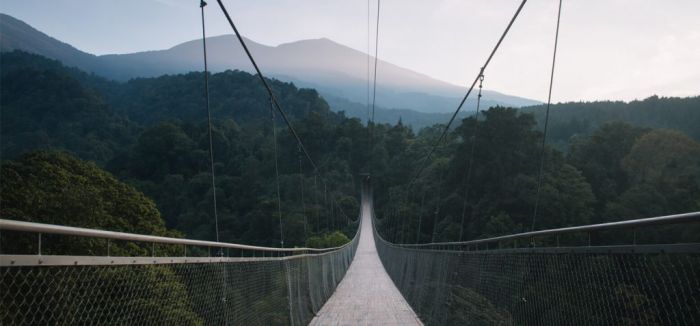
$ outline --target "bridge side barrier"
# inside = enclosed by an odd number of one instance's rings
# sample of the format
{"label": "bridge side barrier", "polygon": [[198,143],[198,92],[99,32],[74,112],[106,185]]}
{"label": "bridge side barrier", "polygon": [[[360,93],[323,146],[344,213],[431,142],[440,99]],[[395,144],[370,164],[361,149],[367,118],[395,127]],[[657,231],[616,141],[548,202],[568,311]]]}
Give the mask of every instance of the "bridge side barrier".
{"label": "bridge side barrier", "polygon": [[[39,251],[31,254],[6,254],[7,245],[0,255],[0,325],[47,324],[93,324],[262,325],[304,325],[310,321],[333,292],[352,262],[359,238],[359,229],[349,244],[340,247],[323,249],[305,248],[275,248],[141,235],[4,220],[0,220],[0,237],[7,237],[9,231],[35,235],[38,242],[30,246]],[[112,242],[112,255],[90,256],[85,255],[73,256],[52,254],[41,254],[41,238],[48,239],[52,234],[96,238],[107,246]],[[127,256],[118,254],[120,248],[135,247],[134,242],[145,243],[147,248],[152,248],[152,256]]]}
{"label": "bridge side barrier", "polygon": [[[412,245],[394,244],[387,241],[374,229],[378,252],[386,270],[403,295],[426,325],[485,325],[508,324],[527,325],[532,324],[549,325],[582,324],[590,325],[635,324],[697,325],[700,319],[700,243],[648,244],[608,245],[595,245],[563,246],[542,244],[558,243],[559,236],[583,231],[583,239],[590,232],[648,227],[669,224],[678,224],[690,230],[699,226],[700,212],[666,217],[636,220],[618,223],[541,231],[465,242],[453,242]],[[535,237],[552,237],[558,241],[539,240]]]}

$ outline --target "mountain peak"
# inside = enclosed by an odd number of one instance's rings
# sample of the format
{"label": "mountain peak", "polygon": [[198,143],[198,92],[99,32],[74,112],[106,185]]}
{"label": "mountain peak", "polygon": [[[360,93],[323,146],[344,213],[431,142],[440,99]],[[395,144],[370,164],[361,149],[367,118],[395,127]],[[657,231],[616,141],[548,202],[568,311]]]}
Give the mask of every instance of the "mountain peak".
{"label": "mountain peak", "polygon": [[[302,87],[316,88],[322,95],[340,97],[359,103],[365,103],[367,92],[367,54],[327,38],[323,37],[285,43],[275,46],[269,46],[245,38],[247,46],[266,75],[293,82]],[[138,77],[149,77],[202,70],[201,38],[186,42],[168,49],[117,55],[93,56],[59,41],[10,16],[2,15],[0,21],[0,40],[3,52],[18,49],[42,55],[105,77],[122,80]],[[378,60],[377,105],[392,108],[402,108],[425,112],[446,112],[452,111],[465,91],[460,87],[390,63],[383,60]],[[253,72],[252,66],[243,50],[232,33],[207,38],[209,66],[212,72],[234,69]],[[535,104],[539,102],[494,93],[492,97],[495,103],[507,106],[519,106]]]}
{"label": "mountain peak", "polygon": [[9,15],[0,13],[0,52],[8,52],[16,50],[20,50],[41,55],[53,59],[61,61],[65,65],[79,67],[91,71],[96,67],[96,56],[83,52],[68,44],[60,41],[36,29],[22,21]]}
{"label": "mountain peak", "polygon": [[320,38],[299,40],[283,43],[278,45],[277,48],[300,47],[311,47],[311,46],[315,47],[322,46],[327,47],[350,48],[345,45],[341,44],[330,39],[325,37]]}

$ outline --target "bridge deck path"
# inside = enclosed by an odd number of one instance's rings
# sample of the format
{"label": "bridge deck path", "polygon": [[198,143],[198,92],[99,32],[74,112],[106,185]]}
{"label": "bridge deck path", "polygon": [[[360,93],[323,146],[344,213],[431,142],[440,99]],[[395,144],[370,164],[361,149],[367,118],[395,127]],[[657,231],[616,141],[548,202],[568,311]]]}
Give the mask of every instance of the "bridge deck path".
{"label": "bridge deck path", "polygon": [[362,203],[362,220],[359,244],[354,259],[345,276],[334,293],[311,322],[310,325],[423,325],[387,274],[379,258],[376,248],[372,230],[371,207],[368,197],[364,197]]}

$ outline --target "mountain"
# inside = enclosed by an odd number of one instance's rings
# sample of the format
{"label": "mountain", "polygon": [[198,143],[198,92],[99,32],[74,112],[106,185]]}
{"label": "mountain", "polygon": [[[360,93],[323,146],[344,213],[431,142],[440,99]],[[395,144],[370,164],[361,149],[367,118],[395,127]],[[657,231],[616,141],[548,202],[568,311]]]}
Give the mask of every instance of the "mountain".
{"label": "mountain", "polygon": [[[301,87],[315,88],[325,97],[335,96],[357,103],[365,103],[367,98],[367,54],[327,39],[323,38],[288,43],[275,46],[268,46],[246,39],[247,44],[265,75],[285,81],[290,81]],[[0,51],[9,51],[17,49],[39,54],[105,77],[118,80],[126,80],[137,77],[149,77],[202,70],[201,40],[189,41],[164,50],[96,56],[79,50],[55,39],[8,15],[0,14]],[[423,112],[448,112],[453,111],[464,93],[464,88],[444,82],[379,59],[377,79],[377,106],[384,108],[407,109]],[[233,34],[207,38],[210,68],[214,72],[235,69],[251,72],[252,67]],[[484,99],[489,99],[485,106],[500,105],[519,107],[540,104],[536,101],[491,91],[484,91]],[[473,109],[474,101],[468,101],[465,110]]]}
{"label": "mountain", "polygon": [[45,34],[20,20],[16,19],[11,16],[0,13],[0,51],[5,52],[10,52],[14,50],[20,50],[41,55],[45,57],[61,61],[65,66],[75,66],[87,71],[93,71],[98,70],[100,63],[99,57],[79,50],[68,44],[62,42]]}
{"label": "mountain", "polygon": [[[552,105],[549,120],[550,126],[548,140],[550,144],[564,151],[575,137],[586,137],[592,134],[602,126],[614,122],[623,122],[637,127],[659,129],[671,129],[679,131],[700,142],[700,96],[682,98],[674,97],[660,97],[655,95],[642,100],[637,100],[629,102],[615,101],[578,102],[559,103]],[[533,113],[540,126],[544,124],[546,105],[521,108],[523,112]]]}
{"label": "mountain", "polygon": [[[439,124],[443,124],[450,120],[452,113],[429,113],[406,109],[395,109],[375,108],[375,121],[382,123],[396,124],[400,119],[403,125],[410,127],[414,131],[418,131],[424,128]],[[326,95],[324,98],[333,109],[337,111],[343,111],[349,117],[354,117],[359,118],[362,122],[366,122],[368,114],[372,111],[370,106],[369,110],[365,104],[361,104],[339,97]],[[473,111],[461,111],[457,119],[461,119],[473,114]]]}
{"label": "mountain", "polygon": [[0,54],[0,117],[0,148],[3,158],[12,158],[26,152],[39,149],[60,148],[71,152],[83,158],[103,163],[112,157],[126,144],[133,141],[138,129],[132,122],[112,110],[100,94],[85,86],[80,80],[90,80],[89,76],[73,68],[64,68],[59,62],[46,59],[38,55],[16,51]]}
{"label": "mountain", "polygon": [[[66,150],[82,158],[105,164],[125,147],[130,147],[141,130],[164,122],[186,122],[194,125],[203,124],[208,119],[204,107],[203,72],[134,79],[124,82],[109,81],[74,68],[65,67],[58,61],[20,51],[0,52],[0,148],[3,158],[11,158],[32,150],[49,148]],[[254,128],[267,125],[270,120],[270,105],[267,95],[260,87],[256,76],[240,71],[228,71],[210,75],[211,117],[241,128]],[[310,116],[319,116],[329,123],[337,123],[343,120],[343,115],[331,111],[327,104],[314,89],[298,89],[292,84],[272,79],[269,83],[286,103],[285,110],[290,120],[299,121]]]}
{"label": "mountain", "polygon": [[[287,114],[312,157],[336,182],[327,187],[313,187],[315,179],[306,161],[299,162],[298,147],[277,115],[277,139],[273,138],[269,100],[255,75],[240,71],[227,71],[211,75],[211,139],[205,103],[202,72],[134,79],[127,82],[109,81],[36,54],[15,51],[0,53],[0,153],[3,168],[12,163],[20,170],[0,177],[0,191],[18,192],[6,180],[42,182],[41,177],[54,173],[63,182],[75,177],[60,168],[70,165],[80,167],[80,163],[63,154],[28,154],[39,150],[60,151],[94,162],[154,200],[168,225],[196,239],[214,238],[211,209],[209,140],[214,148],[219,214],[223,240],[271,246],[278,242],[273,196],[281,199],[285,220],[285,241],[293,246],[303,245],[306,237],[301,210],[307,208],[315,231],[322,235],[330,230],[320,228],[322,220],[330,222],[326,227],[341,228],[340,223],[348,221],[336,214],[313,213],[328,207],[310,198],[304,207],[298,200],[300,168],[305,171],[305,194],[311,198],[335,197],[351,216],[358,206],[348,194],[354,194],[353,177],[369,162],[366,149],[369,133],[357,119],[346,119],[342,114],[331,112],[326,102],[314,89],[299,89],[290,83],[268,80],[279,96],[285,100]],[[72,194],[61,188],[60,194],[80,197],[77,201],[80,205],[104,187],[104,177],[99,185]],[[52,216],[69,216],[77,206],[59,201],[54,203],[61,214],[45,211]],[[279,170],[281,193],[271,186],[277,176]],[[42,196],[25,192],[19,194],[33,200]],[[37,178],[31,167],[40,167],[44,173]],[[108,204],[118,206],[120,198],[112,196],[115,201]],[[7,194],[2,192],[4,215]],[[105,213],[103,205],[96,209],[96,214]],[[386,130],[387,125],[379,125],[377,132]],[[52,196],[52,187],[42,194]],[[67,160],[72,164],[58,166]]]}

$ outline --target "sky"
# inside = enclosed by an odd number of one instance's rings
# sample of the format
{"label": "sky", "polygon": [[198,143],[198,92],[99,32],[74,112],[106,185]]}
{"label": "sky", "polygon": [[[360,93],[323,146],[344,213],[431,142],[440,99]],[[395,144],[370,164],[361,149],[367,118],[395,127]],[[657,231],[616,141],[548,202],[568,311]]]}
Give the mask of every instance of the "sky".
{"label": "sky", "polygon": [[[563,0],[560,33],[552,101],[629,100],[642,99],[655,94],[661,96],[685,96],[700,95],[700,0]],[[465,86],[475,78],[481,66],[519,4],[521,0],[382,0],[380,11],[378,55],[381,59],[456,85]],[[53,37],[93,54],[126,53],[169,48],[177,44],[201,37],[199,0],[5,0],[0,2],[0,11],[22,20]],[[325,37],[361,51],[374,53],[374,29],[378,0],[222,0],[243,35],[261,44],[274,45],[300,40]],[[529,0],[485,73],[484,87],[512,95],[547,101],[558,0]],[[230,34],[231,30],[215,0],[210,0],[206,10],[208,36]]]}

